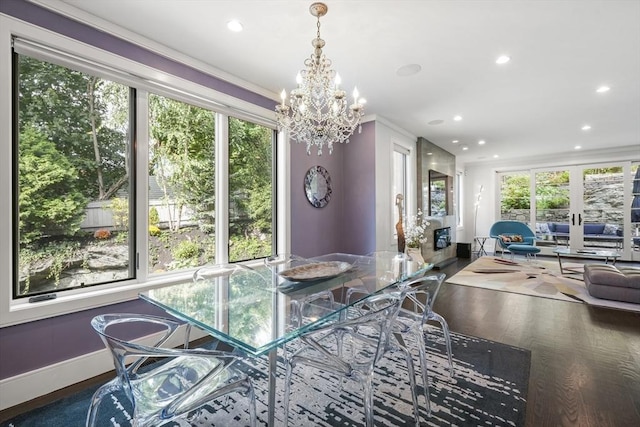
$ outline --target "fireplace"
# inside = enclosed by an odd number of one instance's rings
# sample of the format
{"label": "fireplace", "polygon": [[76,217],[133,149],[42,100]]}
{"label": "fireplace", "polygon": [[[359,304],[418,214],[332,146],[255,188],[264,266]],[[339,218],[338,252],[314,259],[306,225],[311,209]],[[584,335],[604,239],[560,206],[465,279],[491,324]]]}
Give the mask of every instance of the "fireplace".
{"label": "fireplace", "polygon": [[434,229],[434,251],[442,250],[447,247],[451,246],[451,227],[446,227],[444,228]]}

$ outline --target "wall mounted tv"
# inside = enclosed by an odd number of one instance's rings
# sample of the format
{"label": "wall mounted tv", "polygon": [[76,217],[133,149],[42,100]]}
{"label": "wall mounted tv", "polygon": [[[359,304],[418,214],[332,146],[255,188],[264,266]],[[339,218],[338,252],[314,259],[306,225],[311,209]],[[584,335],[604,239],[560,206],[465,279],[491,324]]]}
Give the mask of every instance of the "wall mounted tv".
{"label": "wall mounted tv", "polygon": [[434,251],[441,250],[451,245],[451,227],[447,227],[434,230]]}

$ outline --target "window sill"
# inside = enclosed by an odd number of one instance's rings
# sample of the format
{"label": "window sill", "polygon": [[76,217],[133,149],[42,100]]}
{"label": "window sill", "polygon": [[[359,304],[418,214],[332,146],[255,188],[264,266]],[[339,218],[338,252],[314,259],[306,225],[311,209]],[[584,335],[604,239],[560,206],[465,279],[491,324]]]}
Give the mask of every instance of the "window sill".
{"label": "window sill", "polygon": [[66,314],[109,305],[136,299],[140,293],[159,287],[190,280],[193,272],[180,272],[182,273],[150,280],[143,283],[134,282],[105,285],[88,289],[71,290],[57,293],[57,298],[30,303],[28,298],[19,299],[2,308],[3,311],[0,316],[0,327],[4,327]]}

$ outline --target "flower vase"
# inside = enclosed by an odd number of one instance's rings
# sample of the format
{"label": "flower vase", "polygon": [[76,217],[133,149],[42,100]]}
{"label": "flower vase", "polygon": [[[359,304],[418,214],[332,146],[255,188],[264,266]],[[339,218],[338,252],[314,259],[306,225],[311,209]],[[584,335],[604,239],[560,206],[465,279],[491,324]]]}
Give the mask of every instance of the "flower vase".
{"label": "flower vase", "polygon": [[405,249],[406,256],[407,254],[412,260],[413,261],[418,263],[421,265],[425,263],[425,261],[423,257],[422,258],[421,248],[407,247]]}

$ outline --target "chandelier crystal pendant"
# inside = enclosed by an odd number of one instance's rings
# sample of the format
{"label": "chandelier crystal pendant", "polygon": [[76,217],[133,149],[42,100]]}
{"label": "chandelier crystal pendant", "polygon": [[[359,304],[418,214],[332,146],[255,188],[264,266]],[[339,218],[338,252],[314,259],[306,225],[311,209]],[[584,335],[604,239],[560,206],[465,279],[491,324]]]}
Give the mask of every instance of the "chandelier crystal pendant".
{"label": "chandelier crystal pendant", "polygon": [[290,137],[298,142],[305,142],[307,146],[307,153],[311,154],[311,147],[315,145],[320,156],[326,144],[331,155],[334,143],[349,142],[349,138],[360,124],[360,120],[364,111],[363,105],[366,101],[359,97],[358,89],[354,88],[351,106],[345,91],[340,88],[341,81],[340,77],[331,67],[331,62],[322,52],[325,42],[320,36],[320,18],[326,14],[329,8],[323,3],[313,3],[310,7],[310,13],[317,18],[317,37],[311,42],[315,50],[310,57],[305,60],[306,69],[300,71],[296,77],[297,87],[291,91],[288,103],[285,89],[281,94],[282,103],[276,106],[276,117],[279,131],[287,130]]}

